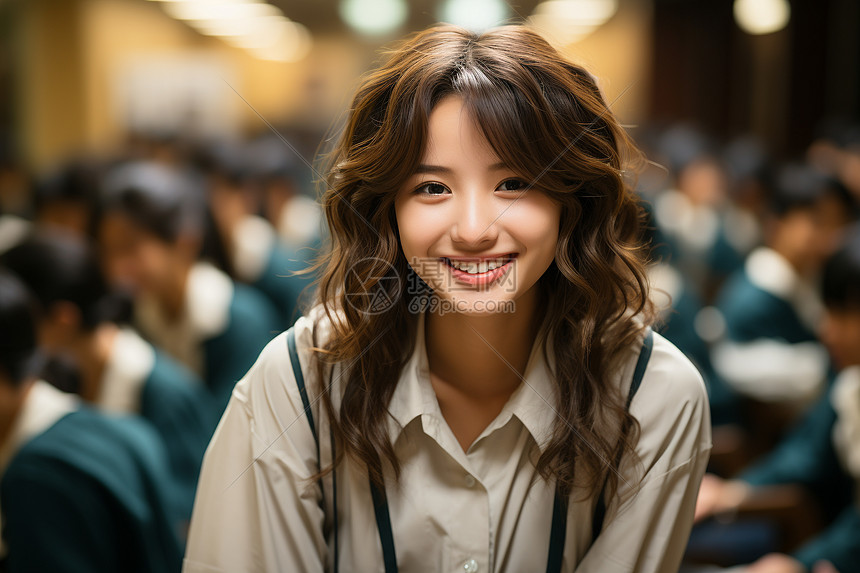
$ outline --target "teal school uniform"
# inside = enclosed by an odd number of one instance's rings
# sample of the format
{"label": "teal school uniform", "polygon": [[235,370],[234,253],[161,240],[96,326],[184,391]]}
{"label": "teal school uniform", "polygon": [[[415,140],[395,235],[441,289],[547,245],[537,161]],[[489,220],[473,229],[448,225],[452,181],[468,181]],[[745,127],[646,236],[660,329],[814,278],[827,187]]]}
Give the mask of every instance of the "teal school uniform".
{"label": "teal school uniform", "polygon": [[280,329],[284,330],[294,322],[301,313],[296,311],[299,297],[313,281],[313,275],[296,275],[295,272],[307,268],[316,252],[316,241],[308,246],[293,245],[280,239],[268,221],[256,216],[247,216],[238,226],[235,232],[233,266],[239,279],[261,291],[280,313]]}
{"label": "teal school uniform", "polygon": [[732,277],[720,294],[717,305],[725,320],[728,338],[737,342],[748,342],[761,338],[779,339],[791,344],[814,341],[818,340],[809,324],[804,323],[791,303],[773,293],[763,289],[754,283],[746,271],[741,271]]}
{"label": "teal school uniform", "polygon": [[187,282],[184,314],[179,320],[169,321],[163,315],[157,303],[143,297],[135,303],[135,319],[142,333],[156,346],[200,376],[214,399],[213,406],[215,414],[220,418],[235,384],[251,366],[264,346],[279,332],[279,313],[261,293],[252,287],[231,280],[224,272],[205,262],[199,262],[192,268]]}
{"label": "teal school uniform", "polygon": [[187,369],[160,351],[156,351],[156,358],[151,372],[144,382],[141,398],[140,415],[152,424],[164,441],[171,466],[182,483],[188,485],[192,499],[205,450],[217,424],[218,419],[214,414],[213,398],[205,389],[202,382]]}
{"label": "teal school uniform", "polygon": [[696,205],[683,193],[674,189],[667,189],[657,195],[649,211],[656,228],[655,236],[658,240],[660,254],[682,271],[685,276],[689,277],[697,292],[703,293],[742,265],[746,254],[757,241],[754,230],[747,230],[748,225],[737,225],[738,216],[726,209],[720,209],[707,205]]}
{"label": "teal school uniform", "polygon": [[167,452],[170,465],[176,479],[176,496],[189,520],[198,477],[204,453],[218,420],[215,414],[213,399],[200,379],[186,368],[144,340],[129,327],[118,331],[104,372],[100,393],[95,402],[100,408],[114,413],[139,415],[153,426],[161,438]]}
{"label": "teal school uniform", "polygon": [[826,516],[833,519],[825,530],[798,549],[793,555],[810,570],[815,561],[823,559],[831,561],[841,573],[860,573],[860,499],[857,495],[860,479],[850,474],[850,458],[860,456],[860,442],[853,440],[840,446],[836,440],[841,428],[852,419],[860,419],[860,395],[855,391],[851,403],[840,396],[842,390],[852,378],[860,383],[860,368],[843,372],[834,383],[832,389],[823,396],[777,448],[765,458],[741,474],[739,478],[753,485],[764,485],[794,483],[801,484],[811,492],[821,504]]}
{"label": "teal school uniform", "polygon": [[269,302],[256,290],[251,287],[236,283],[234,295],[229,304],[229,321],[221,332],[203,341],[204,354],[205,380],[215,399],[215,407],[220,416],[226,406],[236,382],[241,379],[253,364],[265,345],[277,334],[283,330],[279,328],[278,313]]}
{"label": "teal school uniform", "polygon": [[181,530],[185,520],[169,497],[171,475],[165,451],[151,427],[138,418],[107,416],[85,406],[75,405],[23,442],[9,460],[0,483],[0,498],[4,519],[3,535],[7,554],[5,565],[8,572],[43,571],[76,573],[125,572],[168,572],[180,570],[184,543]]}
{"label": "teal school uniform", "polygon": [[649,279],[652,285],[652,295],[660,311],[660,324],[657,331],[673,343],[695,364],[705,380],[708,390],[712,424],[717,425],[741,422],[739,398],[716,373],[712,367],[708,344],[699,333],[696,327],[697,318],[702,310],[702,304],[692,284],[674,267],[666,263],[657,263],[649,267]]}
{"label": "teal school uniform", "polygon": [[826,351],[816,338],[815,329],[823,309],[814,285],[801,279],[782,256],[768,248],[759,248],[750,255],[742,270],[738,272],[724,285],[716,304],[725,322],[725,338],[712,348],[712,363],[718,374],[737,392],[764,401],[779,401],[811,404],[825,387],[829,374],[829,358]]}

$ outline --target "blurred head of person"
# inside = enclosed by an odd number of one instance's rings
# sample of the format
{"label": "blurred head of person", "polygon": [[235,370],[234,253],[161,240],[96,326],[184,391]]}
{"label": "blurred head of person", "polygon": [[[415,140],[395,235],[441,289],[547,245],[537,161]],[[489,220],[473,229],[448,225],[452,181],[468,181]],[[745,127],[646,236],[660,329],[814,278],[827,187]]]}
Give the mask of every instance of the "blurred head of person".
{"label": "blurred head of person", "polygon": [[860,365],[860,227],[855,226],[847,235],[845,240],[839,249],[824,265],[822,280],[822,294],[826,309],[825,317],[821,326],[821,335],[838,367],[842,368]]}
{"label": "blurred head of person", "polygon": [[0,215],[12,215],[29,217],[31,213],[31,199],[29,191],[29,173],[12,138],[10,133],[0,132]]}
{"label": "blurred head of person", "polygon": [[726,196],[727,180],[725,170],[715,145],[702,131],[687,125],[678,125],[668,129],[661,137],[659,147],[661,158],[666,162],[674,177],[677,190],[681,192],[695,205],[716,206],[723,202]]}
{"label": "blurred head of person", "polygon": [[145,294],[153,297],[161,303],[167,313],[180,313],[183,305],[185,284],[189,272],[199,254],[205,225],[205,200],[199,179],[190,173],[152,162],[131,162],[117,167],[107,174],[102,187],[97,235],[101,261],[107,278],[111,285],[130,292],[134,296]]}
{"label": "blurred head of person", "polygon": [[853,195],[860,202],[860,125],[845,117],[832,117],[822,121],[818,127],[816,136],[806,153],[808,161],[823,171],[839,179]]}
{"label": "blurred head of person", "polygon": [[38,369],[39,357],[37,338],[37,310],[32,298],[24,284],[10,271],[0,268],[0,444],[4,441],[10,423],[23,400],[26,392]]}
{"label": "blurred head of person", "polygon": [[168,128],[152,128],[154,129],[133,130],[127,133],[125,143],[122,150],[124,158],[129,161],[152,161],[168,166],[179,167],[186,163],[189,155],[189,149],[191,142],[184,137],[176,129]]}
{"label": "blurred head of person", "polygon": [[194,164],[203,176],[212,216],[219,232],[225,238],[229,238],[235,230],[236,225],[245,217],[260,211],[259,189],[256,184],[252,153],[246,142],[233,140],[208,141],[205,145],[199,146],[194,158]]}
{"label": "blurred head of person", "polygon": [[36,223],[43,227],[52,227],[66,230],[80,236],[87,236],[91,231],[91,226],[99,182],[100,169],[94,161],[79,159],[74,159],[51,171],[36,181],[33,190]]}
{"label": "blurred head of person", "polygon": [[767,212],[764,223],[766,244],[784,257],[802,275],[809,276],[817,274],[824,262],[838,246],[845,228],[855,217],[855,206],[850,195],[838,181],[805,164],[789,163],[781,166],[775,174]]}
{"label": "blurred head of person", "polygon": [[[103,277],[95,254],[86,242],[72,235],[56,232],[40,232],[3,255],[2,264],[17,275],[27,286],[37,300],[40,310],[38,334],[40,344],[45,351],[56,357],[65,357],[77,362],[77,366],[85,369],[90,366],[98,352],[108,348],[99,348],[99,338],[95,335],[100,326],[117,322],[127,317],[128,306],[124,299],[111,293]],[[89,400],[91,393],[86,385],[79,390]],[[100,376],[85,377],[84,383]]]}
{"label": "blurred head of person", "polygon": [[726,171],[729,194],[733,204],[760,217],[766,209],[772,176],[772,161],[763,143],[754,137],[748,135],[739,137],[731,141],[723,151],[722,156]]}
{"label": "blurred head of person", "polygon": [[266,135],[249,142],[249,150],[254,177],[261,193],[263,212],[273,225],[278,226],[284,207],[295,197],[302,194],[302,189],[309,173],[309,169],[303,162],[299,152],[292,143],[286,142],[273,135]]}

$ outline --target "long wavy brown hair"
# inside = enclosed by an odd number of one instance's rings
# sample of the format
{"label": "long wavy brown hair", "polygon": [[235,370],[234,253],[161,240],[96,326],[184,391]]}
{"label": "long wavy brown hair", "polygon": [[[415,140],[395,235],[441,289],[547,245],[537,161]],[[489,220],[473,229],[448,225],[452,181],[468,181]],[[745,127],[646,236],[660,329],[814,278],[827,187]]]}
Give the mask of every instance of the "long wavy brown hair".
{"label": "long wavy brown hair", "polygon": [[[403,369],[414,348],[418,315],[409,309],[416,292],[409,288],[416,276],[402,252],[394,207],[395,195],[420,161],[427,138],[429,116],[436,103],[449,94],[461,95],[499,159],[537,190],[563,205],[555,260],[539,280],[539,328],[537,342],[548,360],[547,340],[552,342],[558,417],[547,449],[534,460],[538,473],[546,479],[554,476],[567,492],[594,496],[607,478],[610,491],[616,491],[618,456],[633,453],[641,428],[624,407],[624,396],[613,381],[653,317],[644,267],[646,253],[641,241],[642,212],[630,181],[632,160],[642,157],[612,113],[589,71],[567,60],[535,32],[524,26],[508,25],[479,34],[442,24],[410,36],[387,52],[383,65],[364,77],[352,101],[343,130],[328,158],[322,202],[330,234],[329,243],[309,271],[320,271],[313,306],[321,304],[330,326],[328,338],[320,347],[314,335],[317,380],[327,380],[328,365],[344,364],[336,402],[327,383],[319,388],[338,448],[337,465],[345,454],[367,467],[372,480],[380,484],[384,462],[389,463],[398,479],[401,468],[388,434],[387,408]],[[356,305],[356,296],[377,291],[385,296],[383,308]],[[334,466],[327,466],[314,478],[327,474]]]}

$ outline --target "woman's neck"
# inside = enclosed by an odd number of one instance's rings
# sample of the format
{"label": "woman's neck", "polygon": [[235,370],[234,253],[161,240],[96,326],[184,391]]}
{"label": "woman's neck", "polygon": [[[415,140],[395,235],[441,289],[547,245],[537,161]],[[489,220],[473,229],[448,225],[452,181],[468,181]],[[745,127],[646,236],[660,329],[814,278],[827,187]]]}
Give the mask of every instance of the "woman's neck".
{"label": "woman's neck", "polygon": [[522,380],[537,332],[536,307],[536,288],[532,289],[515,301],[515,312],[505,313],[489,313],[485,315],[469,315],[458,313],[427,313],[425,320],[425,336],[429,366],[433,378],[444,381],[445,385],[470,398],[493,400],[510,396]]}

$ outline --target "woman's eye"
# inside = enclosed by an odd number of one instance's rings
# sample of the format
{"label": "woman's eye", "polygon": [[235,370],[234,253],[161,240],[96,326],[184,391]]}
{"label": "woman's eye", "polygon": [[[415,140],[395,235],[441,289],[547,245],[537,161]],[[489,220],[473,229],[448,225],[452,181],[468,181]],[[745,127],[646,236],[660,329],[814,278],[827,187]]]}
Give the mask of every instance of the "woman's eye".
{"label": "woman's eye", "polygon": [[416,189],[416,193],[432,196],[436,196],[444,194],[448,191],[446,187],[438,183],[428,183],[423,185]]}
{"label": "woman's eye", "polygon": [[526,190],[527,186],[525,182],[521,180],[517,179],[508,179],[501,183],[497,189],[501,191],[517,192],[521,192]]}

